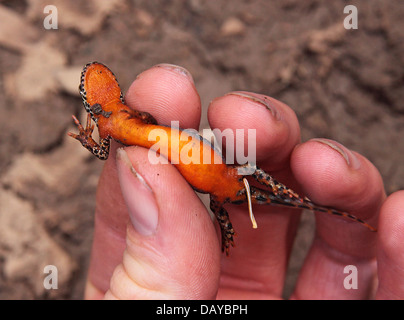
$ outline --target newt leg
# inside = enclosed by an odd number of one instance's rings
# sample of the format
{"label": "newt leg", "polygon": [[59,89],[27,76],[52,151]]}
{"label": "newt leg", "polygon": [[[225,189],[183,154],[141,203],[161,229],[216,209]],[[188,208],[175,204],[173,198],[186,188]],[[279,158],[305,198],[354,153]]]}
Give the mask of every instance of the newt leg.
{"label": "newt leg", "polygon": [[226,210],[223,206],[223,203],[216,200],[215,197],[211,196],[210,201],[210,207],[212,211],[215,215],[219,224],[221,229],[222,243],[222,251],[225,252],[228,257],[230,246],[235,247],[235,245],[233,237],[235,236],[235,232],[229,218],[228,212]]}
{"label": "newt leg", "polygon": [[133,110],[134,115],[145,123],[148,124],[157,124],[157,122],[152,115],[146,112],[136,111],[138,110]]}
{"label": "newt leg", "polygon": [[68,135],[79,141],[82,145],[98,158],[102,160],[106,160],[109,156],[110,142],[110,138],[104,138],[100,139],[100,144],[98,144],[93,140],[92,135],[94,129],[94,125],[91,121],[91,115],[88,113],[87,118],[86,128],[83,127],[77,118],[73,115],[72,117],[79,130],[79,134],[76,134],[69,132]]}
{"label": "newt leg", "polygon": [[153,116],[152,116],[148,113],[135,110],[131,110],[129,111],[125,109],[122,109],[121,112],[125,112],[128,113],[129,117],[134,118],[140,119],[143,123],[148,124],[157,124],[157,122],[154,118]]}
{"label": "newt leg", "polygon": [[[144,123],[149,124],[157,124],[157,122],[153,116],[149,113],[148,112],[144,112],[132,109],[132,113],[131,115],[143,121]],[[125,102],[122,92],[121,93],[120,99],[123,105]]]}

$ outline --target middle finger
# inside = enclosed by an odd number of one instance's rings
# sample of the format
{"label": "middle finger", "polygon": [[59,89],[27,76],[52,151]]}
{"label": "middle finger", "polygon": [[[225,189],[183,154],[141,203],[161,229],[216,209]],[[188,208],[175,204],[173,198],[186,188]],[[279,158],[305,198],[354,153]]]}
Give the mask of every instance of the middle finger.
{"label": "middle finger", "polygon": [[[236,248],[230,252],[230,257],[223,258],[223,273],[219,297],[229,299],[236,296],[246,295],[246,297],[268,298],[281,297],[288,261],[299,218],[299,210],[261,206],[254,206],[253,210],[258,222],[258,230],[252,229],[246,206],[227,205],[227,209],[237,234],[236,241]],[[242,129],[256,129],[256,156],[259,166],[274,175],[277,180],[293,188],[295,187],[294,180],[290,173],[289,162],[290,154],[295,146],[300,140],[300,129],[295,113],[286,105],[267,96],[244,92],[233,92],[225,96],[217,99],[211,103],[208,113],[209,121],[212,129],[216,128],[223,132],[226,128],[231,130]],[[245,139],[243,150],[247,150],[247,139]]]}

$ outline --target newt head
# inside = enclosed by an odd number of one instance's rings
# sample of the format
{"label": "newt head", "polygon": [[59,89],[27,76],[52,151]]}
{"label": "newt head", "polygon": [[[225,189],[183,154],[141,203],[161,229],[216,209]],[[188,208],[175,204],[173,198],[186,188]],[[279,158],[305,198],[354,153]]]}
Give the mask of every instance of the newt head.
{"label": "newt head", "polygon": [[119,102],[123,104],[123,95],[116,78],[110,69],[101,63],[97,62],[91,62],[84,66],[80,79],[79,90],[85,109],[91,116],[93,120],[97,123],[100,116],[108,117],[110,113],[105,109],[108,104]]}

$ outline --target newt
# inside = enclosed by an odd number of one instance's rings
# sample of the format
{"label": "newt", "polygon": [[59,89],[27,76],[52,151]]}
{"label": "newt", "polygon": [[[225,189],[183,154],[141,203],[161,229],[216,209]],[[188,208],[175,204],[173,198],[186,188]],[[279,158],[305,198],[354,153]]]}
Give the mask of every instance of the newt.
{"label": "newt", "polygon": [[[300,196],[295,192],[278,181],[268,173],[258,167],[248,168],[253,171],[247,175],[240,174],[242,168],[249,165],[232,165],[226,164],[221,153],[202,137],[188,130],[159,125],[151,114],[131,109],[125,104],[122,92],[115,76],[109,68],[99,62],[91,62],[84,66],[80,79],[79,90],[87,114],[87,121],[85,129],[74,115],[72,116],[80,134],[68,133],[68,135],[76,139],[95,156],[102,160],[106,160],[109,154],[110,140],[113,139],[126,146],[134,145],[152,149],[170,161],[176,154],[180,154],[187,146],[188,141],[196,138],[198,142],[200,151],[198,155],[192,155],[193,161],[185,163],[178,156],[179,161],[173,164],[194,190],[210,194],[210,208],[216,217],[221,229],[222,250],[228,255],[230,246],[235,246],[234,240],[235,232],[228,213],[224,207],[225,203],[241,204],[247,202],[253,227],[257,227],[252,211],[252,204],[266,204],[304,209],[336,215],[360,223],[372,231],[378,231],[366,222],[349,213],[315,204],[309,198]],[[165,134],[160,136],[159,144],[160,148],[156,148],[156,141],[150,138],[150,133],[157,129]],[[267,189],[264,189],[249,185],[247,177],[250,176]],[[94,126],[93,122],[98,126],[100,142],[96,142],[92,137]],[[174,144],[171,139],[180,135],[187,137]],[[211,156],[211,161],[207,163],[202,157],[207,154]]]}

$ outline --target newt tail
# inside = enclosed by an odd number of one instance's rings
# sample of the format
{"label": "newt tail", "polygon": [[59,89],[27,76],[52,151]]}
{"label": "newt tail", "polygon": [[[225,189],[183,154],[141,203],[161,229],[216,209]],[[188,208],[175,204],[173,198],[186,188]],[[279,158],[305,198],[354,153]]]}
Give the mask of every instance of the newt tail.
{"label": "newt tail", "polygon": [[288,207],[303,209],[305,209],[316,212],[325,213],[332,215],[340,216],[361,224],[368,228],[370,231],[375,232],[378,230],[363,220],[351,214],[331,208],[320,206],[314,203],[309,199],[307,197],[303,198],[297,198],[293,197],[289,198],[285,198],[284,196],[276,195],[266,190],[265,190],[251,186],[250,188],[252,203],[259,204],[265,204]]}

